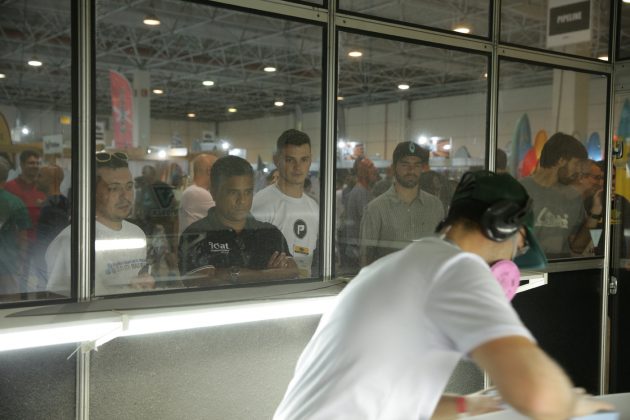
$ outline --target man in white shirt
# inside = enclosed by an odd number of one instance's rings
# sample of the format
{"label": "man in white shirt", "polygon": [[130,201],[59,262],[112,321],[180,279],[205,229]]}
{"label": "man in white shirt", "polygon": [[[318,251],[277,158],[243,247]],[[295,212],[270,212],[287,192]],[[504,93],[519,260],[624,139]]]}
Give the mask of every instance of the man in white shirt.
{"label": "man in white shirt", "polygon": [[[146,265],[146,236],[139,227],[125,220],[131,213],[133,204],[134,186],[126,154],[119,152],[112,153],[98,152],[96,158],[95,227],[95,295],[103,295],[129,293],[153,288],[155,284],[153,277],[149,275]],[[45,258],[48,272],[48,291],[70,297],[71,287],[71,226],[68,226],[52,241],[47,250]]]}
{"label": "man in white shirt", "polygon": [[215,206],[214,200],[210,192],[210,172],[213,165],[217,158],[216,156],[208,154],[200,154],[192,161],[193,171],[193,183],[183,192],[180,205],[179,214],[179,236],[181,236],[182,232],[192,223],[205,217],[208,213],[208,209]]}
{"label": "man in white shirt", "polygon": [[[298,361],[294,376],[273,419],[403,419],[456,418],[460,415],[474,415],[499,409],[500,400],[486,395],[441,395],[453,370],[462,356],[467,355],[488,373],[503,401],[526,416],[537,419],[562,419],[612,408],[607,404],[591,398],[575,390],[563,370],[541,350],[512,307],[492,268],[500,261],[504,280],[507,266],[511,267],[511,284],[518,284],[518,270],[510,260],[526,250],[545,263],[544,255],[532,234],[531,201],[525,189],[510,175],[481,171],[465,174],[456,191],[447,217],[439,226],[441,236],[420,239],[364,268],[339,295],[333,308],[322,316],[319,326]],[[531,255],[522,255],[521,259],[537,260]]]}
{"label": "man in white shirt", "polygon": [[255,194],[251,211],[256,219],[273,224],[281,231],[286,239],[291,253],[298,266],[300,277],[311,277],[311,269],[316,248],[319,229],[319,207],[315,200],[306,194],[304,190],[304,182],[308,174],[312,159],[310,138],[306,133],[293,129],[289,129],[282,133],[278,139],[274,156],[274,162],[278,170],[279,176],[276,183],[268,186]]}

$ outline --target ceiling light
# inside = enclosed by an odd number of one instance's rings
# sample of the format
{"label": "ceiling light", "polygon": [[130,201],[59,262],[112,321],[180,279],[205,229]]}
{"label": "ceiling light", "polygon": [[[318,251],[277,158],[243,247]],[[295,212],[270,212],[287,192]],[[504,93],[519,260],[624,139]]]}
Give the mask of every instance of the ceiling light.
{"label": "ceiling light", "polygon": [[355,58],[361,57],[364,54],[360,51],[356,51],[356,50],[354,51],[350,51],[348,54],[348,56]]}
{"label": "ceiling light", "polygon": [[39,60],[34,58],[27,62],[29,66],[38,67],[42,66],[43,63]]}
{"label": "ceiling light", "polygon": [[195,118],[196,116],[196,114],[192,112],[188,112],[190,113],[187,113],[187,117],[190,118]]}
{"label": "ceiling light", "polygon": [[344,97],[342,96],[337,96],[337,100],[339,101],[343,101],[344,99]]}
{"label": "ceiling light", "polygon": [[145,25],[152,26],[157,26],[161,23],[158,17],[154,14],[149,14],[144,17],[143,22]]}
{"label": "ceiling light", "polygon": [[[600,60],[604,61],[608,61],[609,59],[607,55],[603,55],[598,57],[596,57]],[[627,1],[630,2],[630,0]]]}
{"label": "ceiling light", "polygon": [[27,126],[23,126],[25,127],[22,127],[21,132],[23,135],[27,135],[30,134],[30,130]]}
{"label": "ceiling light", "polygon": [[229,150],[231,145],[230,144],[230,143],[226,141],[222,141],[221,145],[223,150],[225,151]]}
{"label": "ceiling light", "polygon": [[155,88],[157,89],[153,89],[152,92],[157,95],[160,95],[164,93],[165,92],[161,89]]}
{"label": "ceiling light", "polygon": [[233,113],[237,112],[237,108],[231,107],[229,109],[228,107],[228,112]]}
{"label": "ceiling light", "polygon": [[284,102],[282,101],[275,101],[274,104],[276,107],[280,107],[284,106]]}
{"label": "ceiling light", "polygon": [[630,4],[630,0],[622,0],[623,3]]}
{"label": "ceiling light", "polygon": [[410,85],[403,83],[398,85],[398,89],[403,90],[408,90],[410,87]]}
{"label": "ceiling light", "polygon": [[0,79],[2,79],[6,78],[6,75],[4,73],[0,73]]}
{"label": "ceiling light", "polygon": [[484,72],[483,77],[486,78],[488,77],[488,73],[486,72]]}
{"label": "ceiling light", "polygon": [[277,70],[276,67],[270,66],[268,66],[263,69],[266,72],[275,72]]}
{"label": "ceiling light", "polygon": [[454,28],[452,30],[459,33],[468,34],[471,32],[470,28],[466,26],[461,25]]}
{"label": "ceiling light", "polygon": [[158,158],[161,159],[165,159],[167,157],[167,153],[166,150],[162,149],[158,151]]}
{"label": "ceiling light", "polygon": [[212,86],[214,85],[214,81],[210,80],[206,80],[202,81],[202,83],[204,86]]}

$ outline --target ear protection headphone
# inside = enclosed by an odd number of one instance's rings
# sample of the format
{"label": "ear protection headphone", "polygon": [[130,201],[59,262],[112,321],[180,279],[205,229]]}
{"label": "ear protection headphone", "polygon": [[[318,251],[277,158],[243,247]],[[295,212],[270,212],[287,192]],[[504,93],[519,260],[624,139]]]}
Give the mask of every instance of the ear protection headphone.
{"label": "ear protection headphone", "polygon": [[498,201],[487,208],[482,215],[480,221],[483,234],[490,239],[497,242],[501,242],[506,240],[516,233],[522,225],[524,220],[531,208],[532,202],[531,197],[523,206],[513,201],[507,200]]}

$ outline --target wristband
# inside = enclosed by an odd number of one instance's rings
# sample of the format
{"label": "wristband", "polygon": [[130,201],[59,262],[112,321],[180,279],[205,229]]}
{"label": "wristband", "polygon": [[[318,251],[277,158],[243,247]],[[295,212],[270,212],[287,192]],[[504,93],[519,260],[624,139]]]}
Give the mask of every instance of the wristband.
{"label": "wristband", "polygon": [[465,397],[463,396],[459,396],[455,398],[455,402],[456,410],[458,417],[462,417],[466,416],[468,410],[467,409],[467,402]]}

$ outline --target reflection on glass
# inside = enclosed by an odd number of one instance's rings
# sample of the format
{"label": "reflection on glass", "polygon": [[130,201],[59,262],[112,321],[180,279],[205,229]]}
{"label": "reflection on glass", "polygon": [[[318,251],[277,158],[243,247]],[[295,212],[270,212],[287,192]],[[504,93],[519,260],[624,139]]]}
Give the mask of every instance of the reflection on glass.
{"label": "reflection on glass", "polygon": [[55,0],[45,4],[17,2],[4,4],[0,16],[0,54],[3,58],[0,64],[0,185],[0,303],[57,297],[47,293],[47,269],[45,257],[49,244],[70,222],[69,190],[71,183],[70,166],[71,146],[71,93],[70,1]]}
{"label": "reflection on glass", "polygon": [[405,0],[394,2],[375,0],[338,0],[339,8],[344,11],[352,12],[376,18],[391,20],[456,32],[484,37],[488,36],[490,2],[486,0],[475,0],[464,2],[422,2],[414,0]]}
{"label": "reflection on glass", "polygon": [[[141,231],[146,237],[145,256],[133,259],[139,264],[112,261],[111,266],[133,266],[129,289],[97,289],[96,294],[125,293],[131,291],[219,285],[280,280],[296,277],[297,265],[300,277],[316,277],[320,274],[317,244],[319,224],[319,161],[321,112],[323,27],[189,2],[165,1],[136,6],[124,1],[102,1],[97,6],[97,118],[97,148],[110,152],[126,152],[132,182],[131,203],[125,222]],[[221,157],[237,155],[251,168],[252,196],[243,201],[244,187],[240,184],[230,189],[211,175]],[[276,141],[291,127],[309,138],[308,157],[276,150]],[[279,193],[268,213],[258,213],[256,204],[271,172],[277,168],[279,177],[273,188]],[[278,232],[285,245],[272,249],[279,252],[277,256],[263,252],[265,232]],[[280,206],[285,196],[287,203],[309,200],[308,216],[302,217],[290,205]],[[216,230],[233,235],[226,239],[207,234],[209,223]],[[95,239],[97,248],[113,244],[102,239],[122,239],[114,236]],[[234,217],[248,223],[245,229],[231,225]],[[113,243],[120,249],[126,247],[128,253],[141,251],[127,244]],[[203,231],[204,244],[196,244],[184,239],[198,237]],[[144,21],[147,16],[160,23],[149,25]],[[287,182],[293,189],[287,193],[283,187]],[[308,197],[307,183],[315,199]],[[137,276],[143,278],[140,285],[135,284]],[[283,273],[278,267],[295,271]]]}
{"label": "reflection on glass", "polygon": [[569,54],[603,59],[608,56],[609,40],[610,2],[606,0],[598,0],[578,2],[569,2],[561,0],[537,0],[525,2],[518,0],[506,0],[501,2],[501,30],[500,35],[501,41],[522,46],[544,49]]}
{"label": "reflection on glass", "polygon": [[[530,65],[505,60],[500,63],[499,121],[497,163],[504,162],[507,170],[521,181],[534,201],[534,228],[539,241],[549,259],[602,255],[602,228],[605,164],[603,157],[606,121],[605,103],[606,95],[606,81],[604,77],[577,72]],[[499,155],[506,157],[500,160]]]}
{"label": "reflection on glass", "polygon": [[[448,207],[454,187],[465,171],[484,167],[486,136],[487,80],[484,76],[488,60],[485,56],[342,32],[340,36],[337,157],[336,244],[337,274],[354,274],[363,266],[405,246],[413,239],[432,234]],[[360,57],[348,55],[348,51],[363,51]]]}
{"label": "reflection on glass", "polygon": [[620,7],[620,24],[619,22],[620,33],[618,43],[618,59],[626,59],[630,58],[630,2],[626,1],[622,1]]}

